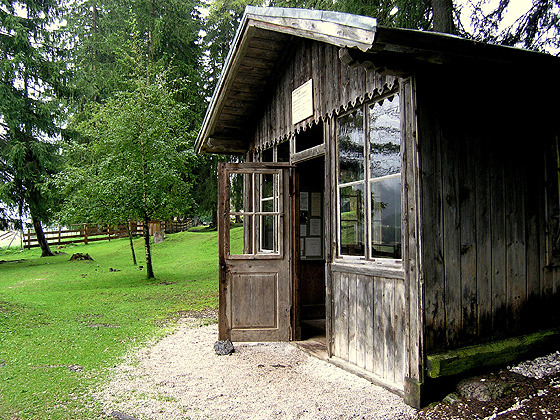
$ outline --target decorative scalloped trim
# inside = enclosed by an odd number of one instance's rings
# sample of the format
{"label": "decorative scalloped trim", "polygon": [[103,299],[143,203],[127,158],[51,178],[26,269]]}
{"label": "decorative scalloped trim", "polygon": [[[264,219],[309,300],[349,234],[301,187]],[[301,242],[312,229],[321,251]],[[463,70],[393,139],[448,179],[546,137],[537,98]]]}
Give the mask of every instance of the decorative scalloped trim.
{"label": "decorative scalloped trim", "polygon": [[283,135],[267,141],[255,147],[255,151],[261,152],[288,140],[293,136],[313,127],[321,122],[325,122],[327,118],[333,118],[374,99],[386,95],[399,87],[399,79],[395,77],[392,81],[385,83],[381,89],[375,89],[357,97],[347,103],[339,105],[339,107],[327,112],[326,115],[315,117],[311,117],[295,125],[293,129]]}

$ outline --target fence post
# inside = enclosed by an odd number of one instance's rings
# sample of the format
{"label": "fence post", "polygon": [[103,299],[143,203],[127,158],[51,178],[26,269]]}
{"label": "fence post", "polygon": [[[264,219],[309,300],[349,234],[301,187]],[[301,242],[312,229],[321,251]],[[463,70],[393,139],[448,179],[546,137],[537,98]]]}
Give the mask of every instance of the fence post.
{"label": "fence post", "polygon": [[107,233],[108,241],[110,241],[111,240],[111,236],[110,225],[107,225]]}
{"label": "fence post", "polygon": [[27,229],[27,249],[31,249],[31,236],[30,229]]}
{"label": "fence post", "polygon": [[84,244],[86,245],[88,244],[87,233],[87,224],[83,224],[83,230]]}
{"label": "fence post", "polygon": [[61,228],[62,227],[58,226],[58,245],[61,245],[62,244],[61,239]]}

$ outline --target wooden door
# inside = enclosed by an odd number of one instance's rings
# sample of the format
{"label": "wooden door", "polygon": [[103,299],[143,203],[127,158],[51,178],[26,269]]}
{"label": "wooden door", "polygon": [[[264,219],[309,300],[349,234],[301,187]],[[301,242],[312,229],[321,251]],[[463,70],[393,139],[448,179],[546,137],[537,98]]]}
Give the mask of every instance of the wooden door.
{"label": "wooden door", "polygon": [[292,287],[290,240],[290,168],[288,164],[272,163],[247,163],[241,164],[221,163],[219,167],[219,188],[218,211],[220,274],[219,301],[219,339],[237,341],[288,341],[292,339],[291,317]]}

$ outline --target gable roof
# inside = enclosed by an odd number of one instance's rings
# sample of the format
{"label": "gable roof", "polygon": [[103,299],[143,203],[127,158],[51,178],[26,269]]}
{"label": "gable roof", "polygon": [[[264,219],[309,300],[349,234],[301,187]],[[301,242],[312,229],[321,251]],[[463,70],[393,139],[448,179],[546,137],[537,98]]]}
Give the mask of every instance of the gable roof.
{"label": "gable roof", "polygon": [[336,12],[288,8],[260,7],[247,6],[206,113],[195,146],[196,152],[225,153],[242,153],[248,150],[248,136],[253,118],[267,84],[274,75],[274,70],[287,54],[287,46],[297,37],[328,43],[341,48],[339,55],[344,64],[361,66],[400,75],[411,71],[415,65],[431,64],[484,65],[486,69],[493,66],[504,67],[515,65],[530,66],[533,71],[560,69],[560,58],[521,49],[488,44],[465,39],[452,35],[411,30],[379,27],[375,18]]}

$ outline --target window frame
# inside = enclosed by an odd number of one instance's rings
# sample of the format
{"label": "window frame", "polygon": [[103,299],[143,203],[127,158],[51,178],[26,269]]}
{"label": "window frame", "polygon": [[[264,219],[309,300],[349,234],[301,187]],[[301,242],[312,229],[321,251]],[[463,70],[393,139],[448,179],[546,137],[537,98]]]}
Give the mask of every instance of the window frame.
{"label": "window frame", "polygon": [[[249,242],[244,244],[242,253],[232,253],[229,242],[225,253],[227,259],[234,260],[269,259],[284,259],[284,231],[282,227],[282,220],[285,216],[283,206],[284,195],[288,192],[283,190],[284,176],[282,168],[237,168],[228,170],[228,190],[230,186],[230,174],[236,174],[251,177],[247,180],[250,184],[249,210],[233,211],[227,209],[228,221],[233,216],[248,217],[247,224],[244,228],[244,236]],[[263,238],[264,228],[262,222],[262,217],[273,216],[273,249],[263,249]],[[263,197],[263,178],[267,175],[273,175],[272,195]],[[263,211],[262,204],[266,201],[273,201],[273,211]]]}
{"label": "window frame", "polygon": [[[335,119],[335,174],[334,181],[336,186],[335,191],[336,199],[335,203],[336,235],[335,260],[347,262],[371,262],[388,267],[401,266],[403,261],[402,257],[403,231],[403,216],[402,207],[404,186],[403,177],[403,143],[404,137],[402,128],[404,116],[402,102],[402,93],[396,89],[392,91],[364,102],[338,115]],[[372,255],[372,224],[373,218],[371,206],[371,181],[381,177],[371,177],[370,161],[371,157],[371,148],[369,126],[369,107],[379,102],[390,99],[399,101],[399,110],[401,141],[400,146],[400,166],[401,222],[401,258],[389,258]],[[363,180],[344,183],[339,182],[340,171],[339,152],[339,133],[338,126],[340,118],[344,117],[354,112],[361,108],[363,113],[364,153],[364,169]],[[342,223],[341,206],[341,189],[359,183],[364,183],[364,216],[363,220],[364,238],[364,255],[347,255],[341,253],[341,227]]]}

